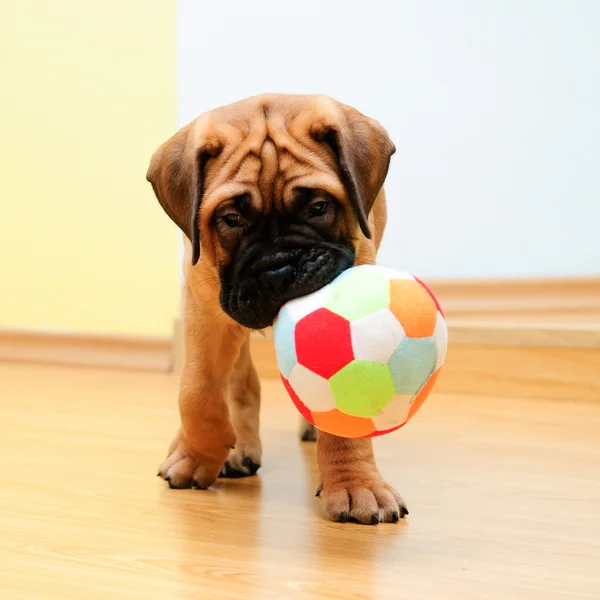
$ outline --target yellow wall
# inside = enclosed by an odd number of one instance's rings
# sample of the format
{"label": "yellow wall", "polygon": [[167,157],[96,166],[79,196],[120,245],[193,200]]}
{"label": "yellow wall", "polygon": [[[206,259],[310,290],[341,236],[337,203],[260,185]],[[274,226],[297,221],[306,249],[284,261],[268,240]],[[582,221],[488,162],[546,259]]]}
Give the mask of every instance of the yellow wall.
{"label": "yellow wall", "polygon": [[171,0],[105,0],[94,2],[75,0],[0,0],[0,327],[48,328],[98,333],[160,335],[170,334],[179,294],[178,233],[156,201],[144,174],[152,151],[176,129],[175,48],[175,2]]}

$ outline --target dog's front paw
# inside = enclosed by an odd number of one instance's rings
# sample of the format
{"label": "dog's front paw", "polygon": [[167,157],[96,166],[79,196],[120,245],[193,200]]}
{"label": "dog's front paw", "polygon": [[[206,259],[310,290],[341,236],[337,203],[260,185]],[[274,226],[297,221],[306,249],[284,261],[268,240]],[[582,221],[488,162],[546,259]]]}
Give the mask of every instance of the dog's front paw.
{"label": "dog's front paw", "polygon": [[362,474],[354,476],[349,472],[345,477],[338,477],[330,481],[324,480],[317,493],[322,502],[325,513],[330,520],[343,522],[350,521],[374,525],[383,522],[395,522],[409,514],[402,496],[377,473]]}
{"label": "dog's front paw", "polygon": [[181,489],[186,488],[205,489],[211,486],[217,479],[229,451],[226,447],[205,452],[192,447],[179,435],[173,443],[168,457],[159,468],[158,475],[168,482],[171,488]]}

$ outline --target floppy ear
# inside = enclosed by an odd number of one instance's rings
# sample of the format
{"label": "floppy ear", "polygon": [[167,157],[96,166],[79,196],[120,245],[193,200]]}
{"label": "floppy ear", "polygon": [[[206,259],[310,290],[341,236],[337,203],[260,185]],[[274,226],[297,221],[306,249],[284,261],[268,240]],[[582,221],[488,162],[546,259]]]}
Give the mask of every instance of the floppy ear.
{"label": "floppy ear", "polygon": [[390,160],[396,149],[384,128],[376,121],[365,116],[352,108],[344,106],[338,111],[329,111],[320,122],[313,123],[311,134],[315,140],[326,142],[333,150],[336,156],[346,191],[363,233],[367,238],[371,238],[371,232],[368,223],[368,215],[382,187],[388,172]]}
{"label": "floppy ear", "polygon": [[218,154],[220,146],[203,141],[194,140],[193,123],[183,128],[159,147],[152,157],[146,178],[151,184],[159,202],[167,214],[179,227],[191,242],[193,250],[192,264],[197,264],[200,254],[200,244],[198,224],[198,216],[204,188],[204,169],[207,158]]}

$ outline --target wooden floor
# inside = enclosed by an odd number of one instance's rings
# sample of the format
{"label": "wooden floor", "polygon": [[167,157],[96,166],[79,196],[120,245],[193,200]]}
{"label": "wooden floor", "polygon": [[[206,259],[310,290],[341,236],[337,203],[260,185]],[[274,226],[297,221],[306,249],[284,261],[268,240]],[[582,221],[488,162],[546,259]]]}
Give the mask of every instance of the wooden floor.
{"label": "wooden floor", "polygon": [[600,403],[574,399],[570,402],[433,395],[407,428],[377,441],[380,468],[407,500],[411,516],[396,525],[363,526],[325,522],[319,512],[313,446],[296,441],[296,413],[278,382],[264,382],[265,409],[263,421],[265,456],[261,477],[242,480],[221,480],[212,491],[172,491],[154,476],[176,426],[176,378],[164,375],[0,364],[0,438],[3,442],[2,483],[0,487],[0,599],[104,599],[313,599],[433,600],[504,599],[600,599]]}

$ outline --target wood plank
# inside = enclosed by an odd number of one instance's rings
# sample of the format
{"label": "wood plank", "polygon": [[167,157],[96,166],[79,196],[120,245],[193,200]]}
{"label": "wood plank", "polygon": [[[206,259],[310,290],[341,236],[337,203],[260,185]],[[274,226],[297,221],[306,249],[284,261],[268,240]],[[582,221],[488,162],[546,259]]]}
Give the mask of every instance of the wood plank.
{"label": "wood plank", "polygon": [[408,426],[375,442],[380,470],[408,501],[410,516],[396,525],[363,526],[326,522],[314,494],[317,484],[314,444],[300,444],[296,438],[296,412],[279,382],[264,381],[263,440],[265,454],[260,477],[219,481],[211,491],[173,491],[154,476],[177,425],[177,378],[166,374],[0,364],[0,431],[5,459],[0,497],[0,595],[8,600],[163,600],[167,598],[207,599],[326,600],[481,600],[598,600],[600,589],[600,522],[597,501],[600,496],[599,404],[516,399],[504,397],[433,394]]}

